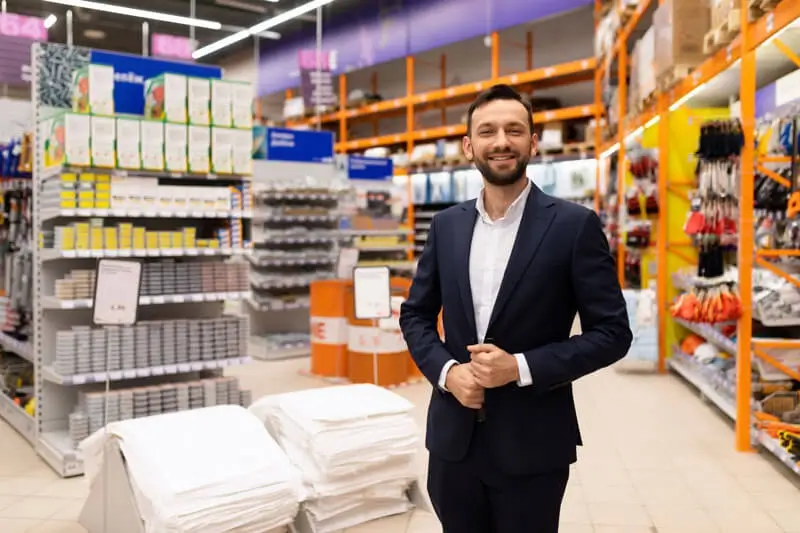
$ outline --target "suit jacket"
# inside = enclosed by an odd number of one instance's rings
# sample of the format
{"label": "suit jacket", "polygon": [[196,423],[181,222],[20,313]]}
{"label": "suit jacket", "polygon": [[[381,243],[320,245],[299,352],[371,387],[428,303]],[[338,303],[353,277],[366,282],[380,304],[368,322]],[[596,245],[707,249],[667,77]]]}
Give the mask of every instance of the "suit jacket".
{"label": "suit jacket", "polygon": [[[485,391],[485,429],[489,437],[490,459],[500,470],[513,475],[533,474],[565,466],[576,460],[576,447],[582,444],[571,384],[579,378],[611,364],[625,356],[633,339],[615,265],[599,217],[592,211],[574,203],[548,196],[533,184],[485,337],[510,354],[523,353],[533,376],[533,386],[520,387],[515,383]],[[469,273],[469,256],[482,250],[470,250],[477,213],[474,200],[450,208],[434,216],[409,295],[401,309],[400,325],[411,355],[433,388],[428,415],[426,445],[431,454],[448,461],[460,461],[467,455],[476,421],[476,411],[463,407],[455,397],[437,387],[442,367],[451,358],[463,363],[471,361],[466,347],[477,342]],[[582,335],[569,338],[576,313],[581,317]],[[439,311],[443,310],[444,342],[436,331]]]}

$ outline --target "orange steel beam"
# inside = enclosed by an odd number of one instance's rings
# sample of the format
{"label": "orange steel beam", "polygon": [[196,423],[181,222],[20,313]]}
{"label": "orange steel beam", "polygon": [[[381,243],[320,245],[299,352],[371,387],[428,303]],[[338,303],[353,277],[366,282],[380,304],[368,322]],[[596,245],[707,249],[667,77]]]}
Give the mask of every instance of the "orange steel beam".
{"label": "orange steel beam", "polygon": [[697,260],[688,255],[681,251],[672,247],[672,246],[668,245],[667,251],[678,257],[690,265],[697,264]]}
{"label": "orange steel beam", "polygon": [[773,171],[764,167],[760,165],[757,165],[757,170],[774,181],[787,188],[791,188],[791,182],[787,179]]}
{"label": "orange steel beam", "polygon": [[500,38],[498,32],[492,32],[491,37],[491,80],[494,81],[500,78]]}
{"label": "orange steel beam", "polygon": [[[659,163],[657,179],[657,195],[665,204],[668,197],[669,164],[669,112],[664,94],[659,94],[657,98],[657,107],[660,119],[657,125],[658,131],[658,151]],[[667,305],[670,278],[667,271],[668,229],[668,210],[665,205],[660,211],[657,221],[657,276],[656,291],[658,310],[666,309]],[[658,312],[658,355],[657,368],[659,373],[667,373],[666,361],[669,351],[669,341],[667,337],[668,315],[663,312]]]}
{"label": "orange steel beam", "polygon": [[757,257],[778,258],[776,257],[800,257],[800,250],[794,250],[796,249],[788,250],[784,249],[776,250],[767,250],[761,249],[756,251]]}
{"label": "orange steel beam", "polygon": [[766,353],[763,349],[753,346],[752,349],[752,353],[756,356],[785,374],[795,380],[800,381],[800,372],[787,366],[775,358]]}
{"label": "orange steel beam", "polygon": [[670,183],[667,187],[667,191],[672,194],[680,198],[688,203],[692,203],[687,193],[678,189]]}
{"label": "orange steel beam", "polygon": [[791,349],[800,349],[800,340],[796,339],[775,339],[757,338],[753,338],[752,343],[754,346],[758,346],[764,348]]}
{"label": "orange steel beam", "polygon": [[[346,146],[348,134],[347,125],[347,115],[343,112],[339,121],[339,142],[337,145],[337,152],[344,152],[344,146]],[[346,74],[341,74],[339,77],[339,106],[340,110],[345,110],[347,103],[347,79]]]}
{"label": "orange steel beam", "polygon": [[740,15],[740,25],[741,29],[739,51],[741,59],[740,76],[740,94],[742,127],[744,134],[744,143],[740,160],[740,190],[738,266],[739,277],[738,281],[742,313],[738,322],[737,337],[736,380],[736,433],[735,444],[738,451],[751,451],[752,351],[752,285],[753,253],[755,249],[753,218],[755,154],[754,144],[755,128],[756,59],[752,43],[752,31],[749,21],[749,7],[748,0],[741,0]]}

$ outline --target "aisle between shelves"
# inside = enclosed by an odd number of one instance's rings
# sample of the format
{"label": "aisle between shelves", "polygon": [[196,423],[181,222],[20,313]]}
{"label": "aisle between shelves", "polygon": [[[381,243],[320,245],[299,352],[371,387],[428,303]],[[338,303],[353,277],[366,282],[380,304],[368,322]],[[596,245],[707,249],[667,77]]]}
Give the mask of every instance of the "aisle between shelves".
{"label": "aisle between shelves", "polygon": [[[601,161],[617,153],[625,161],[631,141],[656,133],[659,159],[658,186],[659,201],[664,203],[656,240],[659,260],[660,309],[666,309],[677,288],[685,293],[673,306],[674,323],[697,336],[683,338],[665,319],[661,328],[661,362],[672,348],[673,356],[666,362],[737,423],[737,449],[747,449],[748,441],[760,444],[800,475],[800,396],[796,390],[800,377],[800,341],[796,340],[800,280],[795,262],[800,246],[797,236],[798,198],[792,154],[797,154],[798,138],[795,119],[800,113],[796,104],[800,43],[800,5],[796,1],[771,2],[767,9],[751,13],[756,21],[748,22],[747,4],[735,11],[742,34],[695,66],[689,75],[657,90],[642,111],[627,116],[627,85],[622,80],[619,96],[620,131],[599,148]],[[600,63],[596,80],[610,73],[612,61],[626,62],[627,38],[649,23],[651,0],[642,0]],[[703,136],[718,136],[700,143],[698,179],[687,179],[696,163],[691,157],[685,166],[680,154],[687,139],[695,139],[699,121]],[[685,240],[684,228],[699,248],[699,271],[675,275],[671,284],[668,274],[698,261]],[[749,253],[741,253],[737,270],[721,268],[729,249],[755,247],[752,259]],[[737,371],[757,374],[757,380],[736,379]],[[714,169],[731,167],[731,161],[742,162],[727,172]],[[684,209],[691,202],[693,210],[687,221]],[[740,122],[726,120],[730,116],[740,117]],[[620,172],[620,183],[625,183],[625,173]],[[708,225],[709,217],[721,223]],[[738,281],[745,293],[738,295]],[[741,101],[727,107],[738,96]],[[755,91],[756,78],[761,89]]]}

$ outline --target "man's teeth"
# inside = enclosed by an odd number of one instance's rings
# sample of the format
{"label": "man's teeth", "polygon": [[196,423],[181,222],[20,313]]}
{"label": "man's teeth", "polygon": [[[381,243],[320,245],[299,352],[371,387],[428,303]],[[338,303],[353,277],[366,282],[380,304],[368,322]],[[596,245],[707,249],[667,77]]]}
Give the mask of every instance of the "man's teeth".
{"label": "man's teeth", "polygon": [[506,155],[502,156],[491,156],[491,158],[492,160],[501,161],[513,159],[513,156],[509,155]]}

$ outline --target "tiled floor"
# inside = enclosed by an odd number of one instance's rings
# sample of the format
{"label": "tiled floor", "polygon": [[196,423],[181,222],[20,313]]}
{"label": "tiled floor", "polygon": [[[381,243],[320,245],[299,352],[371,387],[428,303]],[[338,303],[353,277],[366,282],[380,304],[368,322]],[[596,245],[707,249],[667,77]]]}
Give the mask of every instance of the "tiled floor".
{"label": "tiled floor", "polygon": [[[733,435],[729,424],[711,408],[703,405],[694,392],[676,378],[624,373],[610,369],[578,383],[576,390],[585,443],[573,472],[563,510],[562,533],[781,533],[800,533],[800,489],[780,466],[757,454],[738,455],[733,449]],[[84,479],[60,480],[35,455],[29,446],[12,430],[0,422],[0,533],[83,533],[75,521],[87,489]],[[254,396],[322,385],[319,381],[297,375],[306,364],[303,360],[256,364],[236,370],[245,387],[253,388]],[[423,533],[440,531],[431,515],[420,513],[398,517],[354,529],[349,533]],[[423,423],[428,391],[425,384],[398,389],[399,393],[416,402],[419,422]],[[420,450],[420,473],[424,473],[425,455]]]}

